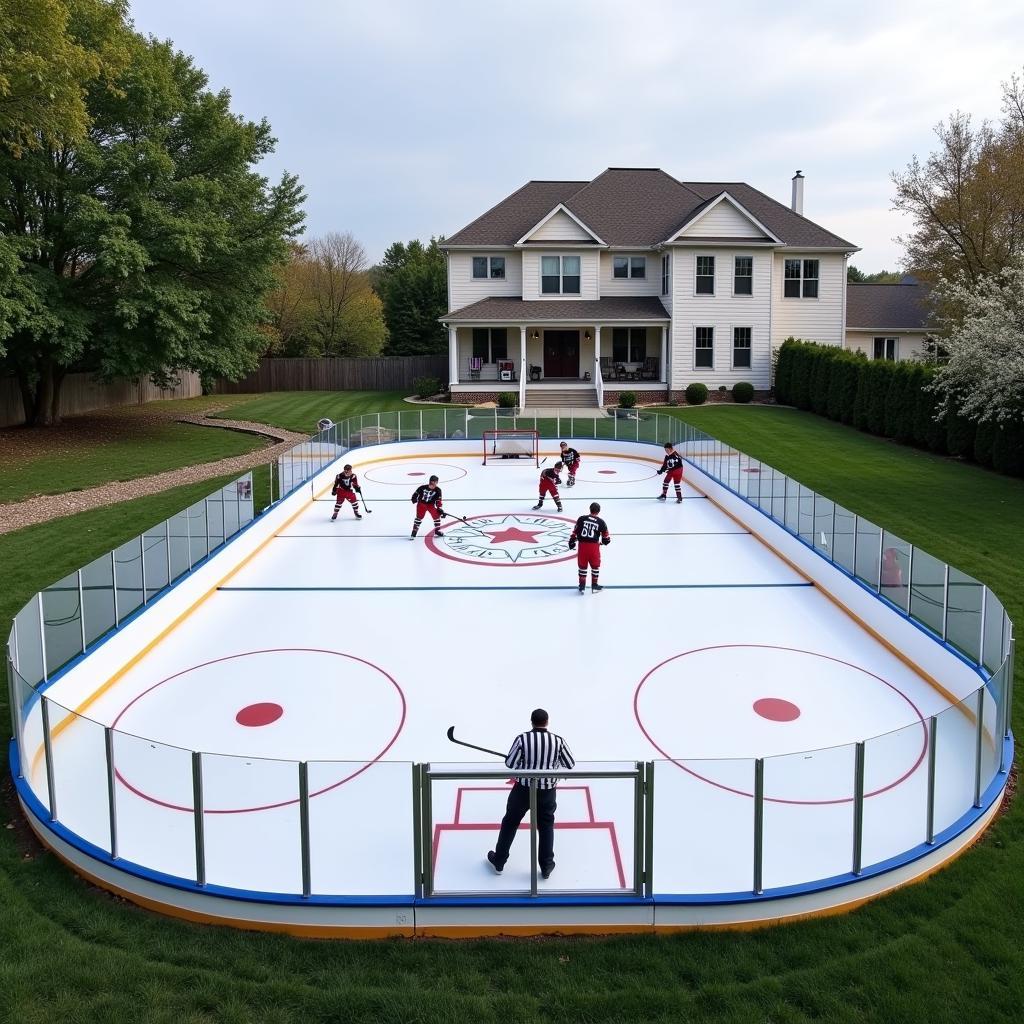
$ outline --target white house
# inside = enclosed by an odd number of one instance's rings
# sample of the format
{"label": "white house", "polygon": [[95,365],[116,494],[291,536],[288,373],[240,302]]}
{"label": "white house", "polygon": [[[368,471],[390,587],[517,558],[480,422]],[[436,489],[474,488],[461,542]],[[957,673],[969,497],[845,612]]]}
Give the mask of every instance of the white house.
{"label": "white house", "polygon": [[790,207],[743,183],[680,182],[660,169],[610,168],[592,181],[531,181],[444,241],[448,262],[449,377],[453,401],[492,401],[500,391],[518,391],[520,405],[613,403],[621,390],[635,390],[641,403],[680,398],[689,383],[700,381],[713,390],[747,380],[761,392],[770,388],[771,354],[788,335],[842,346],[846,337],[846,263],[857,247],[802,216],[804,177],[794,176]]}
{"label": "white house", "polygon": [[847,289],[847,319],[845,344],[848,349],[862,352],[870,359],[902,360],[916,358],[932,358],[936,355],[934,317],[929,300],[929,288],[919,284],[911,277],[905,277],[899,284],[849,283]]}

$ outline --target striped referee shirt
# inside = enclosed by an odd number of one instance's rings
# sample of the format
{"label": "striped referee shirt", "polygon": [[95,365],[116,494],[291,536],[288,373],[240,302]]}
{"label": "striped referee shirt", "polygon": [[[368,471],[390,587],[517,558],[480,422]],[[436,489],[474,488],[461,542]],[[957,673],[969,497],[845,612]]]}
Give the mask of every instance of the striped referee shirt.
{"label": "striped referee shirt", "polygon": [[[513,743],[505,760],[506,766],[512,769],[521,769],[541,771],[562,768],[572,769],[576,763],[573,756],[563,738],[544,729],[534,729],[517,736]],[[534,785],[541,789],[556,789],[556,778],[539,779],[519,778],[517,782],[525,786]]]}

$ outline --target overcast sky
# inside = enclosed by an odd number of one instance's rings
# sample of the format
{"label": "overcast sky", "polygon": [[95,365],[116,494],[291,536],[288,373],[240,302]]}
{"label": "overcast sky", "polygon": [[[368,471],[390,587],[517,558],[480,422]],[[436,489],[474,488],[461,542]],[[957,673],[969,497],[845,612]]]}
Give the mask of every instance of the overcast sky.
{"label": "overcast sky", "polygon": [[501,5],[449,0],[132,0],[136,29],[172,41],[208,73],[212,87],[230,89],[235,110],[250,118],[267,117],[279,142],[265,173],[297,172],[307,191],[307,235],[350,229],[376,261],[390,241],[452,233],[530,179],[590,179],[608,166],[658,166],[682,180],[743,180],[788,204],[793,171],[806,174],[805,215],[863,248],[852,261],[867,271],[898,266],[902,251],[894,240],[907,226],[891,208],[890,172],[932,149],[934,124],[958,107],[981,119],[999,115],[1000,85],[1024,63],[1024,3],[1015,0],[777,3],[733,1],[719,5],[678,0],[525,0]]}

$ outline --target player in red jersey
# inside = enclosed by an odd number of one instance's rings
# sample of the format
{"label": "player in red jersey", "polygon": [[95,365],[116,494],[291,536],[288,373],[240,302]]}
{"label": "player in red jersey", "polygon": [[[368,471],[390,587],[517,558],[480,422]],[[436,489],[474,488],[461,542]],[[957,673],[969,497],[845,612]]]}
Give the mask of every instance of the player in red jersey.
{"label": "player in red jersey", "polygon": [[683,478],[683,459],[670,443],[665,443],[664,448],[666,453],[662,466],[656,473],[660,474],[666,474],[662,487],[662,491],[657,500],[662,501],[666,500],[670,481],[674,484],[677,504],[683,501],[681,482]]}
{"label": "player in red jersey", "polygon": [[434,537],[443,537],[441,529],[441,517],[445,514],[442,508],[442,494],[436,475],[432,475],[427,484],[422,485],[415,490],[411,499],[412,503],[416,505],[416,511],[410,539],[414,539],[423,520],[428,510],[434,521]]}
{"label": "player in red jersey", "polygon": [[578,588],[580,595],[585,592],[588,566],[591,573],[592,593],[598,593],[604,588],[598,583],[601,560],[601,546],[610,544],[611,540],[607,525],[598,515],[602,508],[597,502],[590,504],[590,514],[579,517],[573,530],[568,543],[570,550],[578,548],[577,556],[578,572]]}
{"label": "player in red jersey", "polygon": [[539,510],[543,505],[546,496],[550,494],[553,498],[558,512],[563,510],[557,486],[560,482],[560,472],[564,464],[560,461],[555,463],[553,467],[542,470],[539,481],[539,500],[532,510]]}
{"label": "player in red jersey", "polygon": [[332,489],[332,494],[336,496],[336,501],[334,511],[331,520],[336,520],[343,503],[347,501],[351,503],[356,519],[361,519],[357,495],[361,495],[361,488],[351,465],[346,464],[341,473],[337,474]]}
{"label": "player in red jersey", "polygon": [[575,485],[575,479],[576,473],[580,464],[580,453],[563,441],[560,443],[561,455],[561,459],[568,471],[567,487],[571,487]]}

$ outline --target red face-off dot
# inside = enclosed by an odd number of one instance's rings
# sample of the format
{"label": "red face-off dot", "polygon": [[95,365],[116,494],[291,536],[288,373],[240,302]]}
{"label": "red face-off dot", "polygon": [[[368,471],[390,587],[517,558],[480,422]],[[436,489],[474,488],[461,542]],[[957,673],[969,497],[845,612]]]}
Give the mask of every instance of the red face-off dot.
{"label": "red face-off dot", "polygon": [[795,704],[780,698],[761,698],[754,702],[752,706],[755,713],[765,719],[778,722],[788,722],[796,720],[802,712]]}
{"label": "red face-off dot", "polygon": [[283,709],[279,704],[268,702],[251,704],[243,708],[236,714],[236,723],[246,727],[260,727],[268,725],[279,719],[283,714]]}

